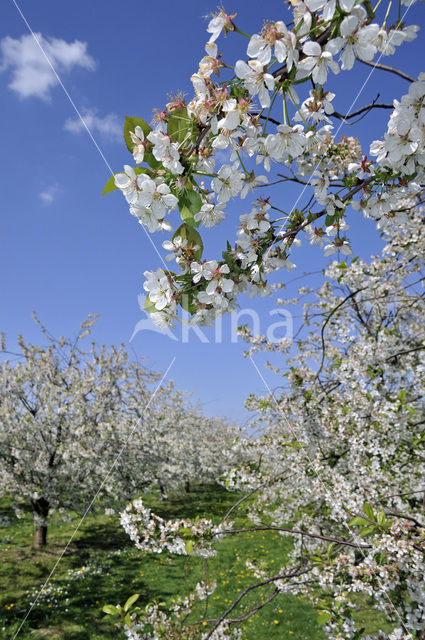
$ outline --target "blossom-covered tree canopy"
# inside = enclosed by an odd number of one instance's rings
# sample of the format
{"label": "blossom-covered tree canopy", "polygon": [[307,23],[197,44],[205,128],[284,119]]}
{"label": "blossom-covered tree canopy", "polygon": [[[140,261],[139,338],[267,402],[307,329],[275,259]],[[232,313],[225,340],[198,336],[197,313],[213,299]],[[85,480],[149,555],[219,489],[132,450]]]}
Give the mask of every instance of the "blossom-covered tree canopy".
{"label": "blossom-covered tree canopy", "polygon": [[[323,248],[325,255],[351,253],[346,214],[350,206],[382,226],[390,218],[404,219],[420,198],[424,175],[424,115],[425,75],[415,79],[398,69],[388,68],[411,83],[404,97],[395,96],[394,104],[371,104],[344,115],[334,110],[333,75],[354,69],[358,61],[387,69],[380,61],[417,37],[418,26],[406,24],[411,0],[377,3],[375,8],[369,0],[301,0],[293,3],[274,21],[267,22],[258,33],[248,35],[239,28],[239,18],[220,9],[208,25],[209,40],[197,71],[191,77],[194,94],[188,102],[180,94],[157,114],[154,128],[138,117],[126,117],[124,138],[137,166],[127,166],[108,181],[104,193],[120,188],[133,214],[149,233],[173,230],[173,210],[178,209],[180,217],[177,230],[162,245],[169,252],[165,260],[176,260],[178,272],[170,271],[164,262],[159,269],[145,272],[146,307],[155,322],[167,327],[175,319],[179,306],[190,312],[192,323],[212,323],[218,315],[235,309],[239,292],[263,295],[272,292],[266,278],[274,271],[295,266],[289,257],[302,238]],[[371,141],[370,148],[364,150],[355,135],[338,137],[335,124],[366,113],[376,107],[393,110],[384,139]],[[202,233],[226,219],[228,201],[239,196],[246,211],[241,212],[236,237],[223,246],[222,255],[208,260],[203,255]],[[221,33],[242,39],[241,60],[224,60],[219,48]],[[274,185],[289,181],[301,184],[302,194],[292,209],[287,209]]]}

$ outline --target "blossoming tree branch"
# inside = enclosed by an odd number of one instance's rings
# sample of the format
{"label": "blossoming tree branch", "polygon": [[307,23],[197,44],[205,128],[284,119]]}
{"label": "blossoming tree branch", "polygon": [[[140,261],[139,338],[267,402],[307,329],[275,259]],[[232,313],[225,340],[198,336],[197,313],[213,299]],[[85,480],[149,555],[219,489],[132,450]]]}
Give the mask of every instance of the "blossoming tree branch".
{"label": "blossoming tree branch", "polygon": [[[124,172],[113,175],[104,188],[104,194],[117,188],[123,192],[131,212],[150,234],[164,230],[172,235],[161,244],[168,253],[164,259],[177,262],[176,272],[167,268],[164,261],[159,269],[145,272],[146,309],[158,325],[171,326],[181,306],[190,313],[192,323],[211,324],[218,315],[234,310],[239,292],[262,296],[272,292],[267,279],[274,270],[294,268],[290,256],[303,237],[323,248],[325,255],[351,253],[346,216],[348,206],[379,222],[390,216],[403,216],[415,206],[420,195],[424,161],[423,102],[425,78],[422,74],[417,81],[404,72],[380,63],[381,57],[394,54],[398,47],[415,39],[419,28],[404,21],[413,0],[378,1],[374,7],[370,0],[299,0],[290,3],[288,26],[281,20],[266,22],[260,32],[250,36],[241,30],[235,16],[221,8],[208,24],[209,40],[198,69],[191,77],[194,93],[189,103],[179,94],[156,115],[154,129],[140,117],[126,117],[123,136],[136,166],[125,165]],[[410,83],[407,94],[393,105],[373,102],[344,115],[334,110],[335,94],[327,87],[335,74],[352,70],[358,61],[398,74]],[[374,141],[366,152],[355,136],[336,138],[335,123],[365,116],[371,109],[393,109],[384,139]],[[243,201],[235,238],[229,239],[216,259],[204,258],[202,234],[225,219],[228,202],[238,197]],[[301,184],[306,196],[304,206],[288,208],[274,194],[275,185],[289,181]],[[224,60],[217,43],[222,33],[242,39],[241,60]]]}

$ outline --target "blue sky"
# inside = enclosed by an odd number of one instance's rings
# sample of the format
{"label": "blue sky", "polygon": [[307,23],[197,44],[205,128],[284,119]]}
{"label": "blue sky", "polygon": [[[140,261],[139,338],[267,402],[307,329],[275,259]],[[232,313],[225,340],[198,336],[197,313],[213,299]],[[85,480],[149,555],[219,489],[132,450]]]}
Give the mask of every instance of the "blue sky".
{"label": "blue sky", "polygon": [[[109,176],[108,168],[90,137],[82,129],[68,98],[47,67],[13,1],[3,0],[0,34],[0,117],[2,194],[0,225],[2,248],[0,255],[0,326],[12,346],[19,332],[36,343],[41,338],[30,314],[34,309],[54,334],[72,335],[88,312],[101,313],[94,338],[107,344],[123,342],[152,369],[165,370],[175,356],[170,375],[178,386],[194,392],[208,414],[225,415],[242,423],[249,416],[242,404],[249,393],[263,393],[267,390],[250,362],[243,358],[244,343],[230,343],[230,317],[223,320],[223,343],[213,343],[213,330],[203,330],[210,342],[202,344],[195,334],[185,344],[145,330],[129,341],[135,326],[143,317],[137,298],[142,291],[143,271],[161,266],[158,257],[139,225],[129,214],[125,201],[118,192],[101,199],[102,188]],[[119,135],[125,114],[151,120],[154,108],[162,108],[170,92],[191,92],[190,78],[203,54],[209,13],[217,7],[208,0],[145,2],[131,0],[118,4],[109,0],[65,3],[49,0],[40,3],[24,0],[18,3],[30,27],[40,36],[72,100],[83,114],[108,164],[116,171],[132,160]],[[235,0],[224,5],[229,12],[238,12],[236,22],[244,32],[257,33],[265,19],[287,19],[288,12],[282,0]],[[385,72],[375,72],[366,84],[355,108],[366,104],[380,92],[380,101],[388,102],[408,91],[408,83]],[[340,113],[349,108],[371,71],[359,63],[355,72],[342,73],[331,86],[338,88],[335,106]],[[353,254],[365,257],[379,250],[380,240],[372,225],[351,214]],[[207,257],[213,258],[227,239],[233,241],[238,215],[250,210],[238,201],[230,205],[228,220],[209,234]],[[417,76],[425,50],[419,33],[418,40],[399,49],[397,55],[383,60]],[[305,272],[320,270],[326,263],[318,251],[305,246],[294,257],[299,271],[280,277],[293,279]],[[366,151],[371,140],[385,133],[387,112],[375,112],[361,123],[360,137]],[[231,36],[218,42],[229,63],[245,56],[246,41],[240,36]],[[241,304],[257,310],[261,318],[260,330],[265,331],[275,305],[273,300],[241,300]],[[298,193],[295,187],[274,187],[274,197],[294,203]],[[422,6],[413,6],[406,22],[424,25]],[[277,383],[259,358],[259,366],[272,387]],[[358,128],[342,127],[340,135],[359,134]],[[319,277],[308,276],[304,284],[319,283]],[[152,236],[159,247],[167,235]]]}

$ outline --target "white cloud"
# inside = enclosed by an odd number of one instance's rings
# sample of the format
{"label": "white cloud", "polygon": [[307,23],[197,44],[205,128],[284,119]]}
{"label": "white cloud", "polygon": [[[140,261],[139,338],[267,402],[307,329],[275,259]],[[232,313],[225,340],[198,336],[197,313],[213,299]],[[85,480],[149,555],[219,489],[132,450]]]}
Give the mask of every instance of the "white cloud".
{"label": "white cloud", "polygon": [[[98,133],[106,140],[115,142],[116,141],[121,141],[123,134],[123,127],[122,123],[116,114],[112,113],[108,114],[103,117],[97,115],[97,111],[94,109],[87,109],[82,112],[82,117],[87,127],[91,133]],[[77,133],[85,132],[86,128],[80,118],[70,118],[65,121],[64,129],[72,133]]]}
{"label": "white cloud", "polygon": [[52,185],[39,193],[39,196],[44,205],[48,205],[52,204],[56,198],[59,192],[59,186],[57,185]]}
{"label": "white cloud", "polygon": [[91,71],[95,69],[95,61],[87,52],[87,43],[76,40],[70,43],[62,39],[44,37],[39,33],[34,33],[43,50],[41,50],[34,37],[29,34],[16,39],[9,36],[4,37],[0,42],[0,49],[2,56],[0,67],[0,71],[11,70],[12,80],[8,86],[22,98],[33,96],[46,100],[50,99],[50,90],[59,83],[46,57],[47,56],[58,75],[68,72],[74,67],[78,66]]}

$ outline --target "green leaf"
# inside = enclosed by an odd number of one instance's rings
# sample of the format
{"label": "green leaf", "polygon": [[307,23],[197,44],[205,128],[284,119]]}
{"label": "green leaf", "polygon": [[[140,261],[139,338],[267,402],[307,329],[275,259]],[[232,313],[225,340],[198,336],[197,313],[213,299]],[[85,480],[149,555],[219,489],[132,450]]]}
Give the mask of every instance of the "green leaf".
{"label": "green leaf", "polygon": [[151,314],[159,311],[158,310],[157,308],[156,308],[154,303],[150,300],[149,296],[146,296],[146,297],[143,308],[147,313]]}
{"label": "green leaf", "polygon": [[194,122],[188,114],[186,107],[180,107],[172,111],[167,124],[167,134],[171,136],[174,142],[181,144],[187,137],[191,138],[194,130]]}
{"label": "green leaf", "polygon": [[191,555],[190,554],[194,547],[194,543],[193,540],[187,540],[185,543],[185,548],[187,555]]}
{"label": "green leaf", "polygon": [[[117,172],[111,176],[105,185],[104,188],[102,192],[102,197],[108,193],[118,189],[118,188],[115,184],[114,180],[116,175],[121,172]],[[137,166],[139,167],[134,167],[134,172],[138,175],[144,173],[150,173],[150,170],[144,167]]]}
{"label": "green leaf", "polygon": [[126,602],[124,606],[124,611],[127,612],[133,604],[137,601],[140,596],[140,594],[135,594],[131,596],[130,596]]}
{"label": "green leaf", "polygon": [[186,311],[192,315],[196,312],[196,308],[193,301],[194,299],[193,294],[189,292],[182,292],[179,302],[180,302],[180,306]]}
{"label": "green leaf", "polygon": [[373,509],[373,508],[369,503],[365,502],[363,506],[364,512],[369,519],[373,521],[375,520]]}
{"label": "green leaf", "polygon": [[331,561],[331,556],[334,550],[335,546],[332,542],[331,544],[328,545],[327,550],[327,559],[330,564]]}
{"label": "green leaf", "polygon": [[365,527],[361,529],[360,534],[361,537],[366,537],[370,534],[374,533],[375,532],[375,528],[372,526],[368,526],[370,527]]}
{"label": "green leaf", "polygon": [[125,624],[129,627],[131,627],[132,622],[131,617],[129,613],[127,613],[123,620],[124,624]]}
{"label": "green leaf", "polygon": [[[129,133],[135,130],[136,126],[140,126],[146,139],[152,129],[144,120],[136,117],[130,117],[126,116],[124,126],[124,137],[126,145],[129,151],[133,153],[134,144]],[[163,168],[162,163],[155,158],[152,152],[148,149],[145,150],[144,158],[145,162],[153,169],[158,169]]]}
{"label": "green leaf", "polygon": [[193,253],[194,260],[199,261],[202,255],[203,249],[203,244],[201,236],[197,230],[185,222],[181,225],[180,225],[173,235],[172,240],[179,236],[183,239],[187,239],[188,246],[192,247],[196,246],[200,247]]}
{"label": "green leaf", "polygon": [[324,625],[332,619],[332,615],[328,612],[324,611],[319,611],[318,614],[318,624],[322,626],[323,625]]}
{"label": "green leaf", "polygon": [[236,85],[232,83],[231,85],[230,83],[230,93],[231,97],[238,99],[239,98],[245,98],[247,95],[247,91],[244,87],[240,85]]}
{"label": "green leaf", "polygon": [[130,135],[130,131],[134,132],[136,127],[140,126],[146,138],[148,134],[152,131],[152,128],[142,119],[135,117],[130,117],[126,116],[124,126],[124,139],[127,147],[130,152],[133,153],[134,144],[132,140]]}
{"label": "green leaf", "polygon": [[116,606],[110,605],[106,604],[108,605],[104,605],[102,609],[103,612],[109,615],[119,615],[120,612]]}
{"label": "green leaf", "polygon": [[364,518],[360,516],[357,516],[355,517],[349,521],[348,525],[351,526],[359,525],[362,526],[368,525],[370,524],[369,521]]}
{"label": "green leaf", "polygon": [[382,526],[385,524],[386,518],[385,512],[382,510],[380,511],[379,511],[376,518],[379,525]]}
{"label": "green leaf", "polygon": [[194,219],[194,215],[199,212],[202,206],[202,200],[200,196],[196,191],[192,190],[185,190],[179,199],[178,204],[181,219],[189,225],[193,227],[194,226],[198,226],[199,223],[196,223]]}
{"label": "green leaf", "polygon": [[115,184],[114,180],[116,173],[109,178],[109,179],[105,185],[103,190],[102,193],[102,197],[108,193],[118,189],[118,188]]}

